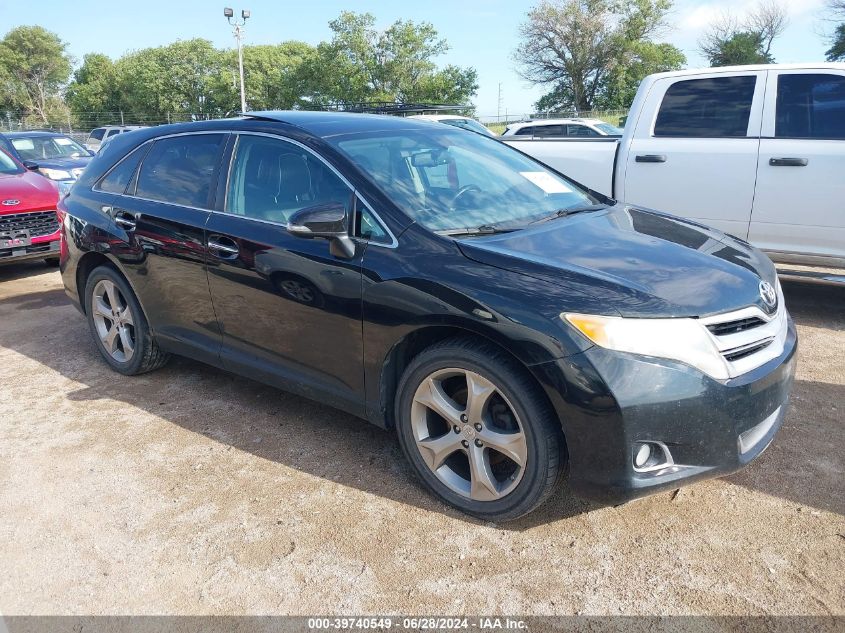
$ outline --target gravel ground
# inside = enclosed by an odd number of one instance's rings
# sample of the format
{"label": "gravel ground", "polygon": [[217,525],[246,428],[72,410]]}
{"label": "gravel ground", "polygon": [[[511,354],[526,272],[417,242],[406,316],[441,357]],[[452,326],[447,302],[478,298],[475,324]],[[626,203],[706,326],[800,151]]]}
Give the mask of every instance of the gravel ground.
{"label": "gravel ground", "polygon": [[179,358],[155,374],[128,379],[110,371],[97,355],[83,319],[65,300],[58,273],[38,263],[0,268],[0,613],[5,614],[307,614],[311,613],[562,614],[845,614],[845,371],[845,289],[785,283],[788,304],[798,324],[800,340],[798,379],[785,427],[766,453],[741,473],[614,508],[597,508],[572,498],[565,487],[541,510],[513,524],[491,524],[467,518],[430,497],[410,475],[394,436],[342,412]]}

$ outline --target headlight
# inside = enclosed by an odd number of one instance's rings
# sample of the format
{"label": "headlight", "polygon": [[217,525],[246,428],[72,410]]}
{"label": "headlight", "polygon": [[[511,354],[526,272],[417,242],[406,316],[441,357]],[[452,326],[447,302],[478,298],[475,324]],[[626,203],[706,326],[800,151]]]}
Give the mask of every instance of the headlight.
{"label": "headlight", "polygon": [[618,351],[675,360],[688,364],[717,379],[729,379],[729,370],[725,360],[704,326],[691,318],[643,319],[563,313],[561,317],[594,343],[602,347]]}
{"label": "headlight", "polygon": [[52,180],[69,180],[74,179],[72,175],[69,171],[56,169],[46,168],[41,167],[38,171],[43,175]]}
{"label": "headlight", "polygon": [[61,198],[65,196],[69,193],[73,186],[74,182],[65,180],[61,180],[57,182]]}

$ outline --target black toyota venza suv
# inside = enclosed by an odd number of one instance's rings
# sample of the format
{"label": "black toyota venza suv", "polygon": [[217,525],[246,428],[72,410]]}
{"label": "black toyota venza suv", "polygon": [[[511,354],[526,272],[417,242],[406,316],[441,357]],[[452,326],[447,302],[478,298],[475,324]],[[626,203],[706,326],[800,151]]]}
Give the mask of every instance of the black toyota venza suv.
{"label": "black toyota venza suv", "polygon": [[63,204],[62,272],[67,294],[84,315],[105,362],[128,376],[160,368],[171,353],[191,357],[329,404],[395,431],[412,468],[435,494],[466,512],[486,519],[511,520],[539,506],[566,471],[574,493],[605,503],[616,503],[738,469],[765,450],[781,424],[794,376],[796,337],[772,263],[748,243],[682,219],[619,204],[587,190],[499,141],[463,130],[405,119],[340,113],[266,112],[235,119],[159,127],[119,136],[93,160]]}

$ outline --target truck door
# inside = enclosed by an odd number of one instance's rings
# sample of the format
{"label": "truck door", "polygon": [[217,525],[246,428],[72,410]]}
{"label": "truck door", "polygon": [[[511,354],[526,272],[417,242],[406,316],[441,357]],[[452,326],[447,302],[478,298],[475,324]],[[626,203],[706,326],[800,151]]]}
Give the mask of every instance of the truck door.
{"label": "truck door", "polygon": [[753,200],[766,71],[736,74],[716,73],[657,79],[643,103],[638,120],[628,122],[635,127],[625,161],[625,171],[617,197],[625,202],[686,217],[742,238],[747,238]]}
{"label": "truck door", "polygon": [[774,259],[794,263],[838,265],[831,257],[845,262],[845,106],[845,70],[821,69],[817,70],[771,70],[769,74],[758,165],[756,193],[751,220],[749,238],[755,245],[768,251]]}

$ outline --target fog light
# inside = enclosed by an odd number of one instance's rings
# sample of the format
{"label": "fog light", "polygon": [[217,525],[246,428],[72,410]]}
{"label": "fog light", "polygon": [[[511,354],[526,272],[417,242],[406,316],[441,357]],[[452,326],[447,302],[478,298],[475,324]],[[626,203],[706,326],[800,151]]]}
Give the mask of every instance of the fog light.
{"label": "fog light", "polygon": [[652,450],[651,445],[642,443],[636,453],[634,460],[634,463],[637,468],[642,468],[648,461],[651,456]]}

